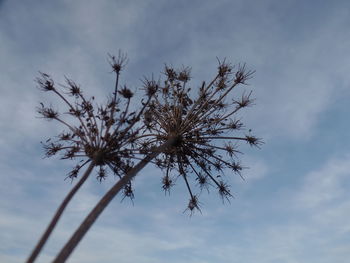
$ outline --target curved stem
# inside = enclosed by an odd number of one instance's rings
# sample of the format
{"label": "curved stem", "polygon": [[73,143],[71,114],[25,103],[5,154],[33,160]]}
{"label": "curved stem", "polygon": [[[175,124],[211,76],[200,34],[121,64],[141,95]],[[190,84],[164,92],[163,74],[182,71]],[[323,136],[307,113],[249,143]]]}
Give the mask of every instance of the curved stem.
{"label": "curved stem", "polygon": [[169,147],[170,147],[176,142],[176,138],[172,138],[160,146],[156,148],[153,152],[149,154],[141,161],[135,166],[123,177],[106,193],[89,214],[81,224],[53,261],[53,263],[60,263],[65,262],[87,232],[99,216],[112,200],[125,185],[130,182],[130,180],[134,178],[140,170],[144,168],[148,163],[162,152]]}
{"label": "curved stem", "polygon": [[34,262],[37,257],[44,246],[55,227],[57,223],[64,211],[68,204],[75,194],[86,180],[89,176],[93,169],[95,165],[93,161],[92,161],[85,172],[81,178],[78,182],[68,194],[62,202],[44,233],[37,244],[29,257],[26,262],[26,263],[30,263]]}

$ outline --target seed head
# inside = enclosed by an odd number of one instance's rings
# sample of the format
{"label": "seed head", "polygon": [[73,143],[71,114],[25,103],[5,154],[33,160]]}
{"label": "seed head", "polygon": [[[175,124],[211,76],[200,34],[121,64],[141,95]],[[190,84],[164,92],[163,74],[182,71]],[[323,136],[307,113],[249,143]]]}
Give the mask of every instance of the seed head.
{"label": "seed head", "polygon": [[[59,135],[52,138],[43,143],[45,151],[45,155],[48,157],[58,154],[64,159],[77,160],[78,164],[69,172],[67,178],[75,179],[83,166],[90,162],[94,162],[97,167],[97,179],[100,181],[104,180],[108,174],[106,169],[109,169],[120,178],[126,174],[134,165],[133,160],[141,158],[143,154],[137,143],[146,126],[139,123],[140,118],[150,101],[155,92],[149,88],[146,93],[146,99],[140,105],[142,106],[136,111],[131,111],[129,105],[134,93],[125,86],[119,88],[119,78],[120,72],[126,63],[126,55],[120,52],[118,57],[110,56],[112,68],[116,75],[116,83],[114,91],[110,96],[109,100],[105,104],[99,105],[94,101],[94,97],[87,98],[83,93],[79,85],[72,80],[66,77],[66,81],[64,85],[60,85],[63,89],[62,91],[54,87],[54,81],[45,73],[41,73],[37,81],[41,90],[46,91],[51,91],[62,100],[67,109],[64,114],[61,114],[51,106],[47,107],[42,102],[36,111],[44,118],[57,121],[63,125],[64,129]],[[131,184],[124,191],[124,197],[133,197]]]}
{"label": "seed head", "polygon": [[114,72],[119,75],[121,71],[126,65],[128,62],[127,55],[121,51],[119,49],[118,56],[116,57],[113,55],[108,54],[109,58],[109,62]]}
{"label": "seed head", "polygon": [[[249,106],[252,102],[250,91],[247,95],[243,94],[239,100],[234,100],[234,104],[225,102],[227,97],[237,85],[242,84],[252,75],[253,71],[247,71],[244,65],[238,65],[238,71],[232,75],[233,67],[224,61],[219,61],[218,72],[212,81],[202,83],[198,90],[198,95],[194,97],[186,83],[190,78],[185,78],[190,70],[176,70],[166,65],[164,70],[166,78],[164,86],[159,88],[144,114],[144,123],[147,128],[148,134],[142,146],[145,152],[150,151],[154,147],[158,146],[172,138],[175,142],[159,156],[155,165],[164,170],[165,174],[162,181],[164,191],[169,192],[172,185],[171,174],[177,174],[184,179],[190,198],[187,209],[192,213],[196,209],[200,211],[198,203],[198,198],[203,188],[215,187],[223,200],[227,200],[232,196],[229,185],[223,179],[226,171],[230,170],[240,175],[242,168],[239,163],[238,156],[238,142],[245,141],[252,146],[257,146],[261,145],[261,140],[251,135],[247,136],[239,136],[228,134],[233,132],[237,133],[243,126],[242,122],[234,117],[240,109]],[[194,180],[201,191],[196,195],[192,189]],[[214,171],[219,172],[218,176],[213,175]]]}
{"label": "seed head", "polygon": [[45,91],[51,91],[55,90],[54,83],[54,82],[51,77],[48,74],[40,72],[39,71],[40,77],[37,78],[36,81],[37,82],[39,86],[38,86],[40,90]]}

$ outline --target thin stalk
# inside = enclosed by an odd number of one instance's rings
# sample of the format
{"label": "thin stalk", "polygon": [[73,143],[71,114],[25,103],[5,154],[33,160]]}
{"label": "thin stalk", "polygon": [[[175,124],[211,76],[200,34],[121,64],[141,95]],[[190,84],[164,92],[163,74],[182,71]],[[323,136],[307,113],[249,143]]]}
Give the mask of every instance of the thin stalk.
{"label": "thin stalk", "polygon": [[[219,76],[218,73],[213,80],[209,83],[205,89],[204,87],[205,83],[203,81],[203,94],[205,94],[215,82]],[[200,103],[200,99],[198,99],[192,106],[187,115],[187,116],[191,116],[192,113],[199,104]]]}
{"label": "thin stalk", "polygon": [[[191,190],[190,186],[187,179],[186,174],[183,168],[182,163],[180,160],[178,167],[179,165],[179,169],[180,173],[184,179],[188,190],[190,194],[191,198],[195,198],[194,197]],[[178,159],[181,160],[180,154],[179,156],[178,154]]]}
{"label": "thin stalk", "polygon": [[[112,108],[110,114],[110,119],[114,120],[114,115],[117,104],[117,96],[119,81],[119,75],[121,74],[117,73],[116,76],[115,88],[114,95],[112,102],[113,103]],[[105,135],[107,135],[112,125],[108,125],[105,132]]]}
{"label": "thin stalk", "polygon": [[[90,122],[94,124],[97,130],[97,134],[99,134],[97,122],[94,114],[93,109],[91,113],[92,117],[92,119],[89,113],[91,112],[86,113],[88,114],[88,118]],[[81,94],[79,95],[82,100],[86,105],[87,103],[87,102],[84,97]],[[97,145],[98,143],[96,140],[95,136],[92,136],[92,140],[93,138],[95,142]]]}
{"label": "thin stalk", "polygon": [[[149,103],[152,97],[153,96],[149,96],[148,100],[147,101],[143,106],[141,110],[140,110],[138,114],[135,118],[133,122],[123,131],[123,135],[125,135],[137,122],[139,120],[145,109]],[[118,129],[116,129],[112,136],[111,136],[112,138],[115,134],[117,130]]]}
{"label": "thin stalk", "polygon": [[26,262],[26,263],[30,263],[34,262],[44,246],[55,227],[57,223],[64,211],[68,204],[75,194],[90,175],[95,165],[96,164],[92,161],[83,175],[76,185],[75,185],[62,202],[44,233],[37,244],[29,257]]}
{"label": "thin stalk", "polygon": [[[117,130],[118,132],[119,130],[119,129],[124,122],[125,120],[125,118],[129,110],[130,103],[131,99],[129,97],[127,103],[124,113],[123,111],[123,115],[119,121],[119,122],[116,128],[115,127],[115,132],[112,134],[115,134]],[[106,134],[107,136],[107,131]]]}
{"label": "thin stalk", "polygon": [[[53,91],[67,104],[70,108],[74,112],[75,109],[69,101],[61,94],[55,89]],[[89,136],[89,132],[83,121],[80,116],[77,116],[77,117],[79,120],[81,124],[91,141],[92,143],[92,138],[93,137]]]}
{"label": "thin stalk", "polygon": [[[243,107],[236,107],[235,110],[234,110],[227,114],[223,116],[222,116],[218,119],[208,123],[205,125],[203,125],[192,130],[192,132],[194,132],[201,129],[208,127],[209,127],[214,124],[217,124],[234,114]],[[201,117],[201,118],[205,118],[211,114],[213,112],[210,112],[206,115]],[[219,128],[221,129],[216,129],[217,131],[222,130],[229,129],[231,128]]]}
{"label": "thin stalk", "polygon": [[[70,125],[64,121],[59,118],[55,117],[57,118],[54,119],[60,122],[69,128],[73,133],[74,135],[76,132],[76,130]],[[76,135],[84,141],[87,142],[87,139],[82,136],[78,134]]]}
{"label": "thin stalk", "polygon": [[65,262],[87,232],[93,224],[103,211],[124,186],[130,182],[138,173],[141,170],[153,159],[168,148],[172,146],[176,142],[176,138],[171,138],[163,144],[156,148],[153,152],[149,154],[141,161],[135,166],[123,177],[106,193],[89,214],[81,224],[53,261],[52,263],[61,263]]}
{"label": "thin stalk", "polygon": [[205,137],[201,137],[204,139],[223,139],[238,140],[242,140],[247,141],[247,138],[239,137],[235,137],[219,136],[207,136]]}

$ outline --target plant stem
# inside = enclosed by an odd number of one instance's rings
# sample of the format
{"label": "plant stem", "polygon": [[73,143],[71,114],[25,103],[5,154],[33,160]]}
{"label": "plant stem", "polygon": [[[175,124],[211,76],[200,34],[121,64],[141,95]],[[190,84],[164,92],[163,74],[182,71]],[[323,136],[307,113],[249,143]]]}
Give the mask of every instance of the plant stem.
{"label": "plant stem", "polygon": [[44,246],[55,227],[57,223],[64,211],[68,204],[75,194],[86,180],[89,176],[93,169],[95,165],[94,161],[92,161],[83,175],[76,185],[75,185],[62,202],[44,233],[43,234],[36,246],[27,260],[26,263],[33,263],[37,257]]}
{"label": "plant stem", "polygon": [[166,149],[172,146],[176,142],[176,138],[170,138],[169,140],[155,149],[149,154],[141,161],[135,166],[123,177],[106,193],[89,214],[81,224],[69,240],[62,249],[52,263],[61,263],[65,262],[70,255],[93,224],[99,216],[112,200],[125,185],[132,179],[136,176],[138,172],[142,169],[153,159]]}

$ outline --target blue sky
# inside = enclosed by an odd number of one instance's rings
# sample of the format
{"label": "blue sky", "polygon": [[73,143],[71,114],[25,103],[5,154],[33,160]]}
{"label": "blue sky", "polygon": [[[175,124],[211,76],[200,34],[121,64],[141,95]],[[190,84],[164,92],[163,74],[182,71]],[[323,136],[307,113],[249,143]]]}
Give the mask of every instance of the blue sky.
{"label": "blue sky", "polygon": [[[350,3],[346,1],[239,0],[195,1],[163,1],[159,0],[129,1],[81,1],[30,1],[2,0],[0,4],[0,131],[0,180],[0,262],[24,262],[60,202],[71,187],[70,181],[63,181],[71,164],[55,159],[44,159],[40,141],[58,132],[60,127],[39,118],[34,110],[40,101],[56,101],[37,90],[34,80],[40,70],[51,74],[59,83],[66,75],[79,82],[86,92],[103,100],[113,87],[113,79],[107,60],[107,53],[117,54],[119,48],[128,53],[129,61],[122,80],[133,88],[140,86],[140,78],[161,73],[164,63],[191,66],[193,75],[192,86],[212,78],[217,66],[216,57],[225,58],[233,63],[245,62],[257,72],[247,88],[253,90],[255,105],[240,114],[246,126],[265,141],[261,150],[251,149],[246,145],[241,145],[243,164],[251,168],[244,171],[245,181],[234,177],[231,183],[235,199],[225,206],[214,192],[202,198],[202,213],[191,217],[182,213],[189,198],[182,182],[178,182],[170,196],[164,196],[160,184],[161,172],[148,166],[135,181],[136,195],[134,205],[118,196],[99,219],[68,261],[72,263],[83,262],[196,263],[222,262],[299,263],[344,263],[350,260],[350,135],[349,131],[350,69]],[[72,202],[38,261],[49,263],[86,214],[114,181],[112,176],[101,184],[92,177]]]}

